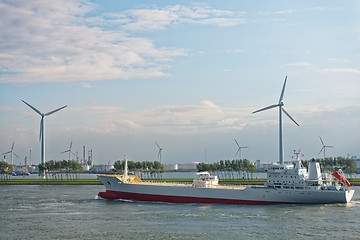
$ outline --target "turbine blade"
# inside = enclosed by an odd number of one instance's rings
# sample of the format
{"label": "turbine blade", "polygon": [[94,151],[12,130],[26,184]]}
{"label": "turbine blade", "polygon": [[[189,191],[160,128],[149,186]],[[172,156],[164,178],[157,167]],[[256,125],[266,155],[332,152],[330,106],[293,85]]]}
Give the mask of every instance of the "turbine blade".
{"label": "turbine blade", "polygon": [[323,146],[325,146],[323,141],[321,137],[319,137]]}
{"label": "turbine blade", "polygon": [[286,75],[282,90],[279,100],[279,104],[282,102],[284,95],[285,88],[287,79],[287,77]]}
{"label": "turbine blade", "polygon": [[26,102],[23,100],[22,101],[36,112],[40,115],[42,115],[40,111]]}
{"label": "turbine blade", "polygon": [[2,154],[5,155],[9,153],[11,153],[11,151],[9,151]]}
{"label": "turbine blade", "polygon": [[318,155],[322,154],[321,153],[325,148],[325,146],[323,146],[320,151]]}
{"label": "turbine blade", "polygon": [[236,139],[234,137],[234,140],[239,148],[240,148],[240,146]]}
{"label": "turbine blade", "polygon": [[71,151],[72,145],[72,140],[69,148]]}
{"label": "turbine blade", "polygon": [[70,151],[71,150],[67,150],[62,152],[59,154],[65,153]]}
{"label": "turbine blade", "polygon": [[324,147],[333,148],[333,146],[332,146],[326,146]]}
{"label": "turbine blade", "polygon": [[161,149],[157,142],[155,141],[156,144],[159,149]]}
{"label": "turbine blade", "polygon": [[14,142],[13,142],[11,150],[15,149],[14,148]]}
{"label": "turbine blade", "polygon": [[66,105],[64,106],[52,111],[45,114],[43,115],[47,116],[52,114],[58,111],[59,111],[64,108],[68,106]]}
{"label": "turbine blade", "polygon": [[258,112],[270,109],[281,106],[278,104],[275,105],[271,105],[267,107],[257,110],[251,113],[253,113],[253,114]]}
{"label": "turbine blade", "polygon": [[19,158],[19,156],[13,152],[14,155],[18,158]]}
{"label": "turbine blade", "polygon": [[281,108],[284,113],[298,126],[300,125],[289,115],[291,114],[288,114],[284,108]]}
{"label": "turbine blade", "polygon": [[235,155],[235,159],[238,154],[240,150],[240,147],[239,147]]}

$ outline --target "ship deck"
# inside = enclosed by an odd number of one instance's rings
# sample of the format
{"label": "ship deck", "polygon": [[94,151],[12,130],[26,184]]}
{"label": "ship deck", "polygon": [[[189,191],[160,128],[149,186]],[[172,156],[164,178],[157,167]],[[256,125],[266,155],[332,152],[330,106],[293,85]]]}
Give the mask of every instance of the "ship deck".
{"label": "ship deck", "polygon": [[[164,182],[154,182],[144,181],[140,183],[133,183],[133,184],[152,185],[164,186],[181,187],[192,187],[194,186],[190,183],[186,183]],[[204,187],[207,188],[226,189],[243,190],[247,187],[246,186],[240,185],[211,185],[213,186]],[[200,186],[199,188],[201,188]]]}

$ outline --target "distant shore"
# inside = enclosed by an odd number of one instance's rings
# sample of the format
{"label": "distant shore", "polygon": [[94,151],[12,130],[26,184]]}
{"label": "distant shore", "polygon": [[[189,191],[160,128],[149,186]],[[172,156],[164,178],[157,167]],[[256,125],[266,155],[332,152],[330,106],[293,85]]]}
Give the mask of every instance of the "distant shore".
{"label": "distant shore", "polygon": [[[64,180],[42,179],[30,179],[25,178],[21,179],[0,179],[0,185],[103,185],[98,179],[73,179],[69,180],[63,179]],[[220,179],[218,184],[233,185],[263,185],[266,180],[264,179]],[[143,179],[143,181],[161,182],[192,183],[193,178],[165,178],[161,179]],[[348,179],[352,186],[360,186],[360,178]]]}

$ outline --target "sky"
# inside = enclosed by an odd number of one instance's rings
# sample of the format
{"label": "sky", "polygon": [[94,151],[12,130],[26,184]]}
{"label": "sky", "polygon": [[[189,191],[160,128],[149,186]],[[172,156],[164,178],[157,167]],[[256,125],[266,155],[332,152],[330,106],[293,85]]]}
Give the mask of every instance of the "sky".
{"label": "sky", "polygon": [[247,148],[242,150],[242,157],[251,161],[278,162],[278,108],[252,114],[255,110],[278,103],[285,77],[287,81],[283,100],[285,109],[300,126],[295,125],[287,116],[283,116],[284,161],[290,161],[294,151],[300,149],[304,159],[320,158],[321,137],[325,144],[334,147],[326,149],[326,157],[349,156],[360,156],[360,2],[355,0],[345,1],[285,1],[281,0],[269,1],[179,1],[137,1],[131,0],[117,1],[59,0],[54,5],[44,0],[0,0],[0,152],[10,151],[14,141],[15,164],[23,164],[26,156],[29,160],[30,150],[33,165],[40,163],[39,125],[41,117],[21,101],[26,101],[44,114],[66,105],[67,107],[45,118],[46,160],[68,160],[68,154],[59,154],[72,144],[72,151],[82,157],[82,147],[92,151],[94,164],[108,164],[125,157],[134,161],[158,161],[157,142],[162,149],[162,163],[214,162],[235,158],[237,147],[234,139]]}

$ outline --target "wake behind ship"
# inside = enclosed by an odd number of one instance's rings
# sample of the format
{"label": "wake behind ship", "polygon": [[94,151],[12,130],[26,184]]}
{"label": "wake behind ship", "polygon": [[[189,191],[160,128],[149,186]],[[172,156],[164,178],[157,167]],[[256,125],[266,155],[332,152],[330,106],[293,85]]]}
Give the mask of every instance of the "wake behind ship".
{"label": "wake behind ship", "polygon": [[105,199],[112,199],[158,202],[179,203],[203,203],[226,204],[260,205],[271,204],[314,204],[337,203],[350,203],[355,191],[351,188],[349,183],[341,172],[334,172],[332,176],[324,177],[321,172],[319,163],[313,161],[309,162],[309,170],[302,167],[300,159],[292,165],[282,164],[273,164],[267,171],[267,179],[264,186],[259,186],[219,185],[217,176],[212,176],[207,172],[198,173],[192,184],[143,182],[137,175],[127,175],[127,166],[123,175],[110,175],[107,174],[97,175],[105,187],[107,191],[98,193],[98,196]]}

